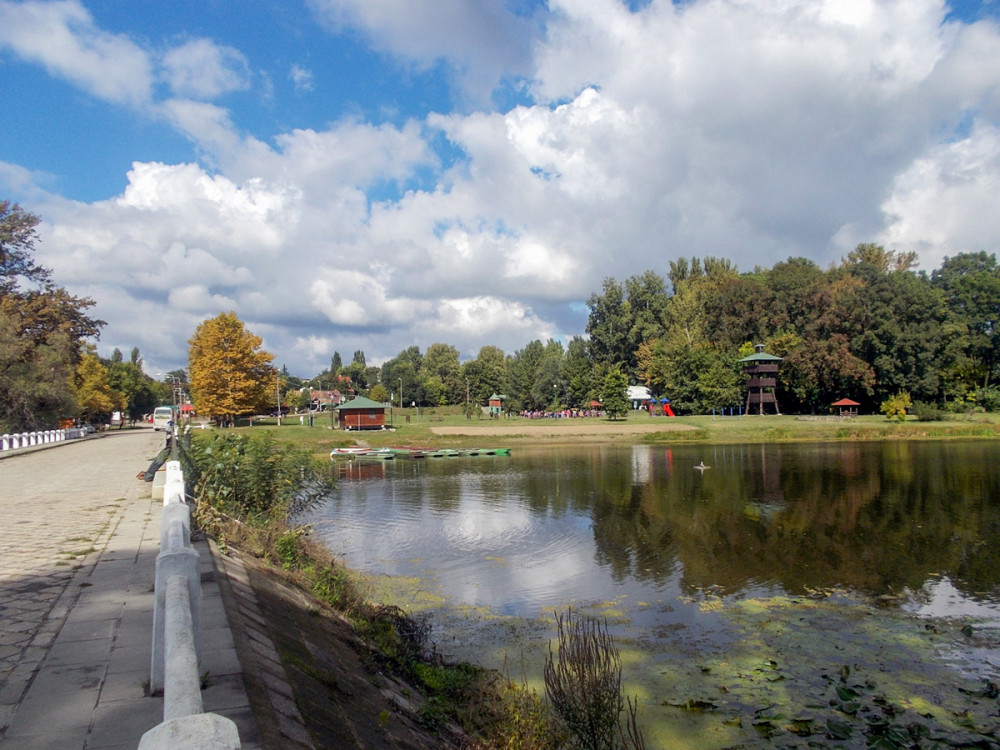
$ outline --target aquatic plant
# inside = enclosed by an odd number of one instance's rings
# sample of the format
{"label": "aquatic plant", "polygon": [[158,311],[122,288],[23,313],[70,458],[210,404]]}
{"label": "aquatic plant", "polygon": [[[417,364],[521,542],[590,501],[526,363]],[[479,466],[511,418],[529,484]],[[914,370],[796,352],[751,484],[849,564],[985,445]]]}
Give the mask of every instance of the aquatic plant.
{"label": "aquatic plant", "polygon": [[[554,655],[551,645],[544,670],[546,694],[554,709],[576,741],[577,746],[586,750],[619,750],[629,747],[641,750],[645,747],[642,734],[636,724],[637,702],[623,698],[621,684],[621,658],[606,625],[588,617],[574,617],[571,608],[564,614],[556,612],[558,648]],[[623,723],[622,716],[628,703],[627,717]]]}

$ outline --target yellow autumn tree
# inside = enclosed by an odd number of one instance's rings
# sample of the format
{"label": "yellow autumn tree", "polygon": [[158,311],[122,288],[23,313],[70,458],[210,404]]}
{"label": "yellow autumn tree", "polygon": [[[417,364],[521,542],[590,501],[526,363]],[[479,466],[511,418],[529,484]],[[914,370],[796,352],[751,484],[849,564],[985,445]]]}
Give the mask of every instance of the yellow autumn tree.
{"label": "yellow autumn tree", "polygon": [[188,372],[193,404],[198,413],[230,423],[236,416],[257,413],[269,406],[274,400],[275,368],[270,364],[274,355],[260,349],[263,340],[246,329],[243,322],[232,311],[202,322],[188,342],[189,348]]}
{"label": "yellow autumn tree", "polygon": [[79,406],[79,414],[84,421],[105,421],[113,411],[124,410],[127,400],[124,394],[113,389],[110,383],[108,370],[100,361],[99,357],[94,352],[86,352],[82,356],[76,370],[74,381],[76,399]]}

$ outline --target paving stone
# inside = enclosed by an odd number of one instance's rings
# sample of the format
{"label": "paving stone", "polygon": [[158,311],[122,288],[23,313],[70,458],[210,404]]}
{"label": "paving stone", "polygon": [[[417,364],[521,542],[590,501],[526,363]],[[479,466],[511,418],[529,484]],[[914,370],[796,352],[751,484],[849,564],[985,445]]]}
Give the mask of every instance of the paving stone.
{"label": "paving stone", "polygon": [[[147,696],[153,619],[155,563],[159,548],[161,503],[153,501],[150,484],[135,481],[136,470],[146,467],[163,440],[149,431],[129,431],[0,458],[0,510],[6,522],[0,546],[0,748],[23,749],[135,750],[143,734],[162,722],[163,698]],[[230,713],[248,740],[244,750],[259,748],[254,720],[242,684],[241,668],[229,630],[209,546],[202,540],[200,569],[206,582],[202,604],[204,644],[212,649],[205,659],[213,674],[207,696]]]}

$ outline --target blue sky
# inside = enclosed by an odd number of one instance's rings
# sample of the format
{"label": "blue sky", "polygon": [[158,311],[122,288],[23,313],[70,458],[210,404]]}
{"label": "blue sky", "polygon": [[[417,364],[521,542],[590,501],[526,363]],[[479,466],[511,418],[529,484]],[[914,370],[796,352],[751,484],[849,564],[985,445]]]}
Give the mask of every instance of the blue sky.
{"label": "blue sky", "polygon": [[997,3],[924,0],[686,0],[319,0],[250,2],[0,1],[0,194],[43,217],[39,257],[64,287],[97,300],[97,315],[108,322],[98,345],[102,353],[139,346],[152,373],[185,365],[187,339],[201,320],[233,309],[291,371],[307,377],[325,368],[335,350],[348,359],[357,348],[377,363],[414,344],[450,343],[466,358],[488,343],[512,352],[533,339],[583,334],[586,299],[606,277],[665,271],[677,256],[730,257],[743,271],[802,255],[825,267],[868,240],[916,253],[927,270],[960,251],[998,251],[1000,230],[1000,32]]}

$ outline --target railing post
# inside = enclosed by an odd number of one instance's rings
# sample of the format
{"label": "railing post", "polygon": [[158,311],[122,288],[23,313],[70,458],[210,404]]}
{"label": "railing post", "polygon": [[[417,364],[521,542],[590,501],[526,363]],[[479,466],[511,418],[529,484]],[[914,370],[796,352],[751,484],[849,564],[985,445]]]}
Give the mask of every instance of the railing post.
{"label": "railing post", "polygon": [[188,580],[185,575],[172,575],[167,581],[166,602],[169,615],[165,624],[165,640],[164,721],[203,713],[200,682],[198,657],[191,634],[193,629]]}
{"label": "railing post", "polygon": [[[153,642],[151,658],[150,692],[155,693],[162,691],[164,687],[165,663],[165,635],[168,612],[166,608],[166,591],[169,578],[176,575],[184,576],[188,582],[190,609],[192,623],[200,623],[200,595],[199,556],[197,551],[189,547],[183,547],[160,552],[156,560],[153,635]],[[197,644],[194,649],[199,653]]]}

